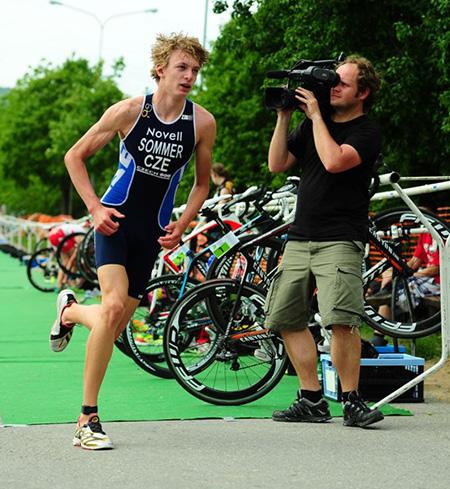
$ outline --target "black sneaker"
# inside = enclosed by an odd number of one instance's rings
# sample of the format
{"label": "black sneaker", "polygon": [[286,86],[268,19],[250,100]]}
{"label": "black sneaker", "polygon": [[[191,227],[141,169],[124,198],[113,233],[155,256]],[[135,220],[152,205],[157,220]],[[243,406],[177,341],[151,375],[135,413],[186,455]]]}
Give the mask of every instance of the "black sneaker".
{"label": "black sneaker", "polygon": [[285,410],[275,411],[272,414],[272,420],[283,422],[306,422],[315,423],[324,422],[330,420],[331,416],[328,408],[328,404],[326,400],[322,398],[319,402],[314,403],[305,398],[301,398],[295,400],[291,406]]}
{"label": "black sneaker", "polygon": [[345,402],[343,406],[344,419],[343,426],[354,426],[363,428],[380,421],[384,419],[383,414],[377,409],[370,409],[361,398],[351,393],[347,402]]}

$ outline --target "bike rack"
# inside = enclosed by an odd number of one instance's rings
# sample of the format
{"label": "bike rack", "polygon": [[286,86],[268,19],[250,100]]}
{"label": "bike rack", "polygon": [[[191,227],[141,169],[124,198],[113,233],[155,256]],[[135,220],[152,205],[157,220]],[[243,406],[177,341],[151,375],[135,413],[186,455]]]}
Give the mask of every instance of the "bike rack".
{"label": "bike rack", "polygon": [[422,213],[398,183],[401,179],[399,173],[393,172],[387,176],[389,182],[405,203],[418,217],[433,237],[439,246],[440,260],[441,288],[441,332],[442,346],[441,357],[437,363],[416,377],[373,405],[372,409],[377,408],[393,400],[411,388],[423,381],[426,377],[442,367],[446,362],[449,356],[450,338],[450,324],[449,309],[450,287],[450,236],[444,241],[427,220]]}

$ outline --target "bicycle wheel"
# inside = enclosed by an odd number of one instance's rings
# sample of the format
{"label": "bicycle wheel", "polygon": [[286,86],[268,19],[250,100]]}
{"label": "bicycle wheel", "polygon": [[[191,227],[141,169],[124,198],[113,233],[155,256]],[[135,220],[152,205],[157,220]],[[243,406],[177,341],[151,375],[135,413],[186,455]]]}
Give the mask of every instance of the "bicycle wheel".
{"label": "bicycle wheel", "polygon": [[[279,383],[285,371],[287,359],[283,343],[280,337],[262,328],[265,317],[264,310],[265,292],[250,284],[244,284],[239,294],[240,283],[229,279],[217,279],[201,284],[189,292],[175,304],[168,319],[164,337],[164,348],[166,360],[176,379],[184,389],[196,397],[209,403],[223,405],[238,405],[253,401],[265,395]],[[208,341],[201,345],[193,345],[189,339],[202,328],[208,333]]]}
{"label": "bicycle wheel", "polygon": [[27,276],[31,284],[37,289],[44,292],[52,292],[55,290],[57,282],[57,277],[59,268],[56,257],[55,251],[51,248],[45,248],[35,252],[29,259],[27,265]]}
{"label": "bicycle wheel", "polygon": [[114,343],[117,348],[124,354],[129,357],[133,356],[128,345],[128,343],[125,339],[126,333],[124,330],[115,341]]}
{"label": "bicycle wheel", "polygon": [[41,238],[34,244],[33,248],[33,252],[35,252],[39,250],[39,249],[48,248],[50,245],[47,237],[43,237],[45,238]]}
{"label": "bicycle wheel", "polygon": [[[373,328],[387,336],[412,339],[427,336],[439,331],[441,326],[441,317],[440,310],[433,312],[426,308],[414,309],[409,301],[408,311],[397,315],[395,320],[389,320],[382,317],[372,305],[365,301],[365,321]],[[383,238],[396,246],[396,251],[406,262],[414,249],[419,234],[424,231],[428,232],[415,214],[409,208],[395,208],[383,212],[374,217],[374,223],[377,231],[383,232]],[[432,226],[445,241],[449,235],[449,227],[445,222],[429,211],[422,211]],[[396,297],[400,286],[409,293],[406,276],[399,273],[393,293]],[[376,278],[369,269],[364,275],[365,283]]]}
{"label": "bicycle wheel", "polygon": [[[122,336],[125,352],[129,354],[133,361],[148,373],[164,378],[172,378],[173,376],[166,362],[163,347],[163,337],[165,325],[171,309],[179,297],[183,285],[184,275],[166,275],[151,280],[147,285],[145,294]],[[192,289],[199,282],[189,278],[184,286],[186,291]],[[192,336],[191,340],[196,338]]]}
{"label": "bicycle wheel", "polygon": [[76,242],[77,237],[79,239],[85,236],[85,233],[81,232],[76,232],[69,234],[62,239],[58,245],[56,252],[56,255],[59,267],[63,270],[65,274],[72,278],[78,278],[82,276],[77,268],[74,262],[71,268],[67,268],[66,264],[62,258],[62,254],[65,247],[67,246],[69,242],[74,241],[73,245],[77,248],[76,252],[78,253],[79,243]]}
{"label": "bicycle wheel", "polygon": [[267,238],[260,242],[250,247],[246,247],[245,245],[256,238],[256,236],[246,236],[241,238],[241,245],[236,249],[211,262],[206,278],[209,280],[216,278],[229,278],[240,279],[249,256],[253,258],[254,267],[247,271],[246,282],[256,285],[262,286],[265,280],[265,276],[277,266],[282,255],[284,240],[276,238]]}
{"label": "bicycle wheel", "polygon": [[77,268],[83,278],[94,286],[98,286],[98,279],[96,271],[95,254],[94,229],[92,226],[88,231],[79,246],[77,253]]}

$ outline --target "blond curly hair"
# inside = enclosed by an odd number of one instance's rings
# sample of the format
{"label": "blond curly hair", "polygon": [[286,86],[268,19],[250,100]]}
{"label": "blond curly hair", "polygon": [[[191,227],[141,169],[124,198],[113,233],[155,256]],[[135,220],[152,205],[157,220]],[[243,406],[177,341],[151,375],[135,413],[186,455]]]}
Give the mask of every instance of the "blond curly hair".
{"label": "blond curly hair", "polygon": [[193,57],[199,64],[201,68],[207,60],[209,56],[209,52],[203,47],[197,38],[188,36],[182,33],[172,33],[168,36],[158,34],[151,51],[151,58],[153,63],[153,67],[151,71],[151,75],[156,81],[160,80],[156,70],[157,65],[167,66],[169,62],[170,57],[174,51],[180,50]]}

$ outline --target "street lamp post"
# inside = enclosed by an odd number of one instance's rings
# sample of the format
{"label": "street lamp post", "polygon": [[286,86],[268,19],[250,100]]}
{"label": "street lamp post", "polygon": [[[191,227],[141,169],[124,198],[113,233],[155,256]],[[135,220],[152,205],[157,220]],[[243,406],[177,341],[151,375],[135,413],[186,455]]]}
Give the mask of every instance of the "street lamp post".
{"label": "street lamp post", "polygon": [[158,10],[154,8],[150,9],[146,9],[137,11],[125,12],[112,15],[104,20],[103,21],[96,15],[92,12],[86,10],[60,1],[54,0],[50,0],[49,4],[53,5],[62,6],[85,14],[95,19],[98,25],[100,30],[99,41],[99,49],[98,60],[100,61],[102,58],[103,43],[104,29],[106,24],[111,20],[120,17],[139,14],[146,13],[156,13]]}
{"label": "street lamp post", "polygon": [[207,0],[205,0],[204,18],[203,35],[203,46],[206,50],[207,34],[207,30],[208,10],[208,5],[209,1]]}

